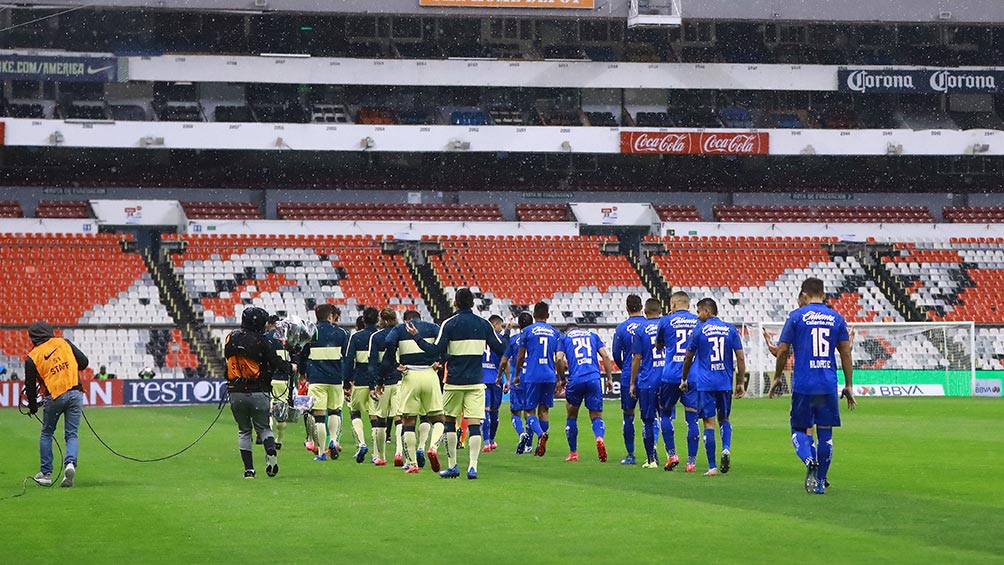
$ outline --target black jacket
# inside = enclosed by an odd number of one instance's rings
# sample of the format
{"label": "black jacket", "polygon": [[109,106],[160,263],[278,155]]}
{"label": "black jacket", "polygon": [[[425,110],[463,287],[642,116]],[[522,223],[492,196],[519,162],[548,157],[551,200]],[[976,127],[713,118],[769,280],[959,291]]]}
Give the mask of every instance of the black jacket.
{"label": "black jacket", "polygon": [[290,363],[281,359],[278,355],[274,344],[266,335],[241,328],[234,331],[227,337],[224,354],[227,359],[239,355],[247,357],[258,363],[260,372],[257,379],[239,378],[232,378],[228,373],[228,391],[247,393],[254,392],[271,392],[271,380],[277,376],[281,379],[283,375],[291,374],[292,368]]}

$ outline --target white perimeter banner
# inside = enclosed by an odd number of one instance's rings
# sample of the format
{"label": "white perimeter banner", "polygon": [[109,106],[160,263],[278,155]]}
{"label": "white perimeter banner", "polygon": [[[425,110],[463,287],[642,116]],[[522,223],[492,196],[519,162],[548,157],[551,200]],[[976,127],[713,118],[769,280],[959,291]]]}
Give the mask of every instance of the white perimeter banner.
{"label": "white perimeter banner", "polygon": [[25,218],[4,218],[0,230],[4,233],[21,233],[25,234],[54,233],[92,234],[98,232],[96,219],[47,219]]}
{"label": "white perimeter banner", "polygon": [[576,203],[572,202],[570,206],[573,213],[580,224],[591,226],[638,226],[649,227],[659,223],[659,216],[650,203],[610,203],[588,202]]}
{"label": "white perimeter banner", "polygon": [[389,235],[401,240],[419,240],[424,235],[442,236],[479,235],[512,236],[575,236],[579,234],[579,224],[572,222],[456,222],[382,221],[332,221],[230,220],[192,220],[187,223],[187,234],[256,234],[297,235]]}
{"label": "white perimeter banner", "polygon": [[881,385],[861,384],[856,384],[854,387],[854,394],[859,397],[922,397],[945,396],[943,385],[923,384],[925,385],[895,385],[885,384]]}
{"label": "white perimeter banner", "polygon": [[1002,397],[1002,379],[977,379],[975,387],[975,396],[990,397],[994,397],[998,398]]}
{"label": "white perimeter banner", "polygon": [[1004,237],[1004,224],[944,224],[868,223],[768,223],[738,222],[734,223],[718,222],[666,222],[661,224],[660,234],[666,236],[694,236],[803,237],[809,234],[821,237],[836,237],[841,241],[864,242],[870,237],[879,242],[915,241],[920,238],[940,240],[948,240],[954,237]]}
{"label": "white perimeter banner", "polygon": [[90,204],[100,223],[110,225],[183,226],[186,220],[181,204],[175,200],[140,200],[91,200]]}

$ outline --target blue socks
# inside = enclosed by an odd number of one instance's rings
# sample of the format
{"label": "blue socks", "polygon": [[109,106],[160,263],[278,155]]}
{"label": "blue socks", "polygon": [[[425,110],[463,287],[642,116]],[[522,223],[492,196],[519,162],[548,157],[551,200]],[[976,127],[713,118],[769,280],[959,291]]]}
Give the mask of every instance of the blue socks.
{"label": "blue socks", "polygon": [[527,426],[532,434],[537,434],[535,435],[540,436],[544,433],[541,425],[536,415],[532,415],[527,418]]}
{"label": "blue socks", "polygon": [[499,424],[499,412],[496,410],[487,412],[491,420],[489,428],[489,433],[487,436],[493,444],[495,440]]}
{"label": "blue socks", "polygon": [[686,411],[685,415],[687,426],[688,463],[694,463],[698,452],[700,437],[699,420],[697,412]]}
{"label": "blue socks", "polygon": [[540,426],[543,432],[547,433],[549,430],[549,420],[547,421],[540,421]]}
{"label": "blue socks", "polygon": [[804,464],[808,465],[810,461],[814,459],[813,437],[800,430],[792,429],[792,443],[799,458]]}
{"label": "blue socks", "polygon": [[655,435],[655,419],[650,420],[643,420],[643,441],[648,461],[651,462],[656,460]]}
{"label": "blue socks", "polygon": [[623,434],[626,450],[629,455],[633,455],[635,450],[635,435],[634,416],[625,415],[623,422]]}
{"label": "blue socks", "polygon": [[596,438],[603,438],[605,434],[605,425],[603,420],[600,416],[591,420],[592,426],[592,430]]}
{"label": "blue socks", "polygon": [[720,422],[720,427],[722,439],[722,444],[723,450],[730,450],[731,446],[732,434],[732,427],[730,421]]}
{"label": "blue socks", "polygon": [[480,426],[481,428],[481,434],[485,439],[487,444],[490,436],[489,432],[490,428],[490,422],[492,417],[491,412],[487,411],[485,413],[485,417],[482,421]]}
{"label": "blue socks", "polygon": [[704,445],[709,465],[709,469],[717,469],[716,458],[716,445],[715,432],[714,428],[708,428],[704,430]]}
{"label": "blue socks", "polygon": [[565,430],[570,452],[574,453],[577,452],[577,442],[578,430],[577,419],[566,419],[566,425]]}
{"label": "blue socks", "polygon": [[523,424],[522,417],[518,414],[512,414],[511,419],[512,425],[517,435],[522,435],[525,431]]}
{"label": "blue socks", "polygon": [[818,467],[817,476],[820,483],[825,481],[831,463],[833,447],[832,438],[833,433],[832,428],[819,428],[817,432],[819,439],[817,450]]}
{"label": "blue socks", "polygon": [[665,414],[661,416],[661,424],[664,440],[664,444],[668,454],[671,456],[676,454],[674,427],[673,421],[669,415]]}

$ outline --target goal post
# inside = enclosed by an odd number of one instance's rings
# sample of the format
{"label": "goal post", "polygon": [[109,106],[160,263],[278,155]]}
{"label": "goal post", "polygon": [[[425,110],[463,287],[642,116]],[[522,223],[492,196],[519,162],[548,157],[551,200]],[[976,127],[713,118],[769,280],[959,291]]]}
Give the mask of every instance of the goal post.
{"label": "goal post", "polygon": [[[868,323],[847,323],[852,335],[852,349],[854,393],[858,396],[973,396],[976,384],[976,332],[974,322],[872,322]],[[752,397],[765,397],[775,370],[775,357],[770,353],[763,335],[765,331],[772,343],[776,344],[783,326],[782,322],[759,322],[744,325],[745,342],[749,379],[746,393]],[[790,358],[784,376],[786,384],[785,393],[789,393],[792,363]],[[839,358],[837,354],[837,381],[843,386],[844,379]]]}

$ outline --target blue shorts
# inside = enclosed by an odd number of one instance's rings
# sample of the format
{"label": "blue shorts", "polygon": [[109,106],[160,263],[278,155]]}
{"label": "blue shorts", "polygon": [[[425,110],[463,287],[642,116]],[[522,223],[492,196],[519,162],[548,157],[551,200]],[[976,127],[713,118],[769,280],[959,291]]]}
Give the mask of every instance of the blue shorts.
{"label": "blue shorts", "polygon": [[841,426],[839,411],[839,395],[835,392],[830,394],[808,395],[809,394],[792,393],[792,400],[790,416],[791,429],[806,430],[816,425],[836,427]]}
{"label": "blue shorts", "polygon": [[732,391],[700,391],[697,393],[698,401],[698,416],[703,419],[718,417],[720,419],[726,419],[730,417],[733,395]]}
{"label": "blue shorts", "polygon": [[659,403],[658,392],[657,388],[649,389],[637,389],[640,412],[640,416],[642,420],[653,420],[657,417]]}
{"label": "blue shorts", "polygon": [[621,380],[620,387],[621,407],[624,412],[634,411],[637,405],[638,401],[630,395],[630,381],[625,381]]}
{"label": "blue shorts", "polygon": [[659,406],[661,414],[675,418],[675,407],[678,401],[686,408],[691,408],[696,410],[698,406],[698,392],[692,388],[688,388],[686,392],[680,391],[680,383],[672,383],[662,382],[658,390]]}
{"label": "blue shorts", "polygon": [[524,387],[524,404],[525,410],[534,410],[540,406],[544,406],[548,408],[553,408],[555,383],[546,382],[542,383],[525,383],[521,385]]}
{"label": "blue shorts", "polygon": [[603,388],[600,379],[594,379],[587,381],[568,385],[565,392],[566,402],[570,405],[578,407],[584,402],[586,407],[589,411],[603,411]]}
{"label": "blue shorts", "polygon": [[494,384],[485,384],[485,408],[496,412],[501,405],[503,394],[502,387]]}
{"label": "blue shorts", "polygon": [[524,399],[524,391],[523,389],[524,385],[516,387],[511,386],[509,394],[510,412],[521,412],[526,410]]}

